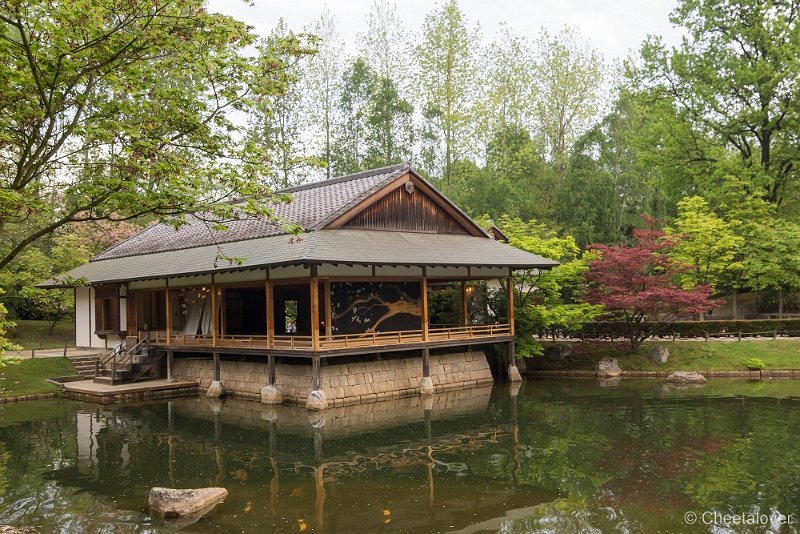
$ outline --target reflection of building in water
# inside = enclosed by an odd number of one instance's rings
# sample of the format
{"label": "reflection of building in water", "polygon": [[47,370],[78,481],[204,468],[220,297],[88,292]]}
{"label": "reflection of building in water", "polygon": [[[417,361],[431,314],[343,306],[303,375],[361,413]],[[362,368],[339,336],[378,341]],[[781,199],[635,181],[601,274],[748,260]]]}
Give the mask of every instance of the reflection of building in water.
{"label": "reflection of building in water", "polygon": [[245,513],[254,531],[280,532],[295,531],[300,520],[311,530],[336,532],[373,531],[387,523],[405,532],[426,532],[465,527],[478,520],[501,516],[510,508],[520,508],[551,500],[553,495],[518,483],[520,448],[509,391],[482,387],[443,393],[426,399],[412,397],[332,409],[322,413],[311,413],[296,407],[272,407],[244,401],[190,398],[136,407],[118,407],[76,415],[78,447],[75,466],[82,477],[70,477],[66,471],[59,476],[68,485],[85,484],[90,491],[105,491],[118,499],[119,493],[130,493],[133,485],[142,494],[152,486],[191,487],[218,485],[229,489],[229,497],[207,520]]}
{"label": "reflection of building in water", "polygon": [[81,474],[102,477],[107,475],[116,476],[128,470],[130,459],[129,447],[124,430],[120,428],[123,423],[111,414],[98,410],[94,412],[76,412],[76,425],[77,461],[76,466]]}

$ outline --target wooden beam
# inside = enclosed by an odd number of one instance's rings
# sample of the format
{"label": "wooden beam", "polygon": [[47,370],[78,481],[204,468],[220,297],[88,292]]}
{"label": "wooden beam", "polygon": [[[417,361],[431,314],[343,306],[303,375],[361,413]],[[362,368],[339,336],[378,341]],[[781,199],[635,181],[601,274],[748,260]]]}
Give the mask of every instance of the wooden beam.
{"label": "wooden beam", "polygon": [[508,317],[511,335],[515,335],[514,314],[514,284],[513,277],[509,276],[507,279],[507,295]]}
{"label": "wooden beam", "polygon": [[167,350],[167,379],[168,381],[172,381],[172,377],[173,357],[173,351],[169,350],[168,352]]}
{"label": "wooden beam", "polygon": [[422,350],[423,370],[423,377],[430,377],[430,351],[428,347],[424,347]]}
{"label": "wooden beam", "polygon": [[310,290],[311,322],[312,344],[312,350],[316,352],[319,348],[319,294],[318,279],[314,276],[310,281]]}
{"label": "wooden beam", "polygon": [[212,340],[212,346],[216,348],[217,342],[217,325],[218,321],[217,304],[216,286],[214,274],[212,274],[211,293],[212,321],[211,320]]}
{"label": "wooden beam", "polygon": [[274,328],[275,324],[274,313],[274,306],[273,283],[269,280],[265,282],[265,295],[266,317],[266,324],[267,346],[271,348],[274,342]]}
{"label": "wooden beam", "polygon": [[167,345],[170,345],[171,341],[172,319],[171,302],[171,297],[169,283],[169,278],[167,278],[166,281],[165,297],[166,317],[166,341]]}
{"label": "wooden beam", "polygon": [[422,328],[423,334],[423,341],[428,342],[428,329],[429,317],[428,310],[427,287],[427,278],[423,277],[420,282],[421,292],[421,296],[420,300],[421,304]]}
{"label": "wooden beam", "polygon": [[331,284],[330,280],[326,279],[324,283],[325,317],[325,333],[326,339],[330,340],[332,333],[332,315]]}

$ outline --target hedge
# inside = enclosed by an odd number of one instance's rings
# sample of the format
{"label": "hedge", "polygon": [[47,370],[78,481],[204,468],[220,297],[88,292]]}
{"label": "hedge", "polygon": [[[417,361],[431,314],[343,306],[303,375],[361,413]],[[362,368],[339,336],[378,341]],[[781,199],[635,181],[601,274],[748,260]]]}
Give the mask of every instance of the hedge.
{"label": "hedge", "polygon": [[[712,337],[742,333],[742,335],[770,335],[774,332],[780,335],[800,336],[800,319],[760,319],[758,320],[722,320],[677,322],[659,331],[660,335],[674,335],[684,338]],[[584,325],[582,331],[572,332],[571,335],[575,337],[625,337],[627,333],[627,324],[622,322],[595,322]]]}

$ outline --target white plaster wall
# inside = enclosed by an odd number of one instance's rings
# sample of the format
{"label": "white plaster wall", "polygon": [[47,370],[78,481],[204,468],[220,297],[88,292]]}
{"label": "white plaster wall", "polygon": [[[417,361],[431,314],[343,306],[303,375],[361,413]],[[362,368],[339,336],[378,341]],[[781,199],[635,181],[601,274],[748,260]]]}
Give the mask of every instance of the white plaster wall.
{"label": "white plaster wall", "polygon": [[93,316],[91,312],[91,293],[92,291],[90,287],[75,287],[75,343],[77,347],[90,347],[91,343],[92,333],[94,329],[93,324]]}

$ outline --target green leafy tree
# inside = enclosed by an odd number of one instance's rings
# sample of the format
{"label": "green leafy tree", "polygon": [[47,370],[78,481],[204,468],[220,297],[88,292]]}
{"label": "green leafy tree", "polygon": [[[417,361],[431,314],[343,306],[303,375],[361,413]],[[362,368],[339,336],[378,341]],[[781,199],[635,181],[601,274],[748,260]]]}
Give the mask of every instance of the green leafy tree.
{"label": "green leafy tree", "polygon": [[480,42],[477,30],[470,30],[456,0],[447,0],[440,8],[427,15],[422,30],[422,37],[414,50],[418,71],[416,87],[419,93],[420,106],[427,128],[421,137],[428,147],[423,152],[423,164],[428,171],[441,178],[447,191],[453,186],[453,170],[455,162],[470,154],[475,133],[475,94],[478,84],[475,51]]}
{"label": "green leafy tree", "polygon": [[[253,97],[253,111],[249,117],[249,139],[251,146],[261,146],[265,152],[266,162],[272,162],[271,183],[279,189],[302,183],[305,179],[308,168],[316,163],[309,155],[309,150],[304,144],[303,133],[309,126],[309,119],[302,104],[304,94],[302,84],[305,71],[300,63],[302,57],[296,52],[301,51],[309,53],[315,51],[315,40],[306,35],[297,35],[288,28],[282,18],[268,37],[260,42],[257,48],[261,70],[268,72],[276,67],[281,69],[281,89],[277,92],[263,86]],[[255,82],[274,84],[274,79]]]}
{"label": "green leafy tree", "polygon": [[339,99],[340,84],[343,67],[342,55],[343,47],[336,30],[336,23],[333,15],[327,8],[318,19],[310,25],[308,31],[319,38],[317,54],[308,60],[304,77],[307,81],[308,113],[311,120],[311,128],[316,130],[316,137],[320,139],[319,158],[325,165],[326,177],[331,179],[334,137],[337,120],[337,103]]}
{"label": "green leafy tree", "polygon": [[706,200],[698,196],[683,198],[678,204],[678,216],[675,222],[675,230],[680,234],[681,238],[671,252],[672,259],[690,265],[691,269],[684,275],[686,283],[690,286],[701,285],[711,287],[713,291],[718,285],[726,280],[728,273],[741,267],[735,260],[744,241],[742,237],[735,234],[733,229],[734,225],[728,223],[712,211]]}
{"label": "green leafy tree", "polygon": [[515,314],[518,336],[518,352],[522,357],[541,354],[541,347],[534,339],[534,335],[549,331],[573,332],[579,330],[582,325],[597,318],[602,312],[602,306],[578,302],[576,298],[583,287],[583,275],[588,269],[586,260],[572,237],[560,238],[539,223],[504,216],[499,219],[498,225],[509,238],[509,244],[526,251],[559,261],[560,265],[548,271],[530,269],[514,276],[515,290]]}
{"label": "green leafy tree", "polygon": [[[796,126],[800,117],[800,86],[796,82],[800,74],[800,64],[796,59],[800,51],[800,32],[798,28],[798,6],[796,0],[777,0],[766,2],[758,0],[682,0],[671,16],[671,21],[686,30],[687,36],[679,47],[668,50],[659,39],[651,38],[642,50],[647,83],[661,88],[685,114],[695,131],[712,136],[719,145],[739,155],[738,176],[748,180],[751,191],[761,190],[768,202],[780,205],[796,187],[800,149],[796,141]],[[714,154],[704,154],[686,162],[712,168],[718,161]],[[710,180],[702,186],[711,189],[720,184]]]}
{"label": "green leafy tree", "polygon": [[555,168],[559,176],[563,176],[567,166],[570,147],[575,140],[589,128],[597,113],[600,102],[600,91],[603,79],[603,60],[599,53],[588,45],[576,29],[566,27],[554,37],[543,30],[537,42],[537,58],[535,74],[537,94],[536,107],[537,129],[541,135],[547,158]]}
{"label": "green leafy tree", "polygon": [[[259,144],[242,142],[242,128],[231,120],[232,111],[249,111],[254,95],[282,94],[288,84],[284,58],[302,55],[308,51],[296,41],[280,41],[278,46],[287,53],[257,61],[241,52],[255,41],[245,24],[226,16],[208,13],[202,0],[175,0],[165,4],[141,0],[113,3],[24,1],[3,3],[0,7],[0,137],[0,269],[37,240],[66,225],[95,220],[129,220],[149,214],[179,225],[187,213],[206,213],[213,222],[228,220],[243,212],[269,214],[262,201],[270,197],[266,177],[272,164]],[[249,199],[237,205],[226,202],[234,197]]]}

